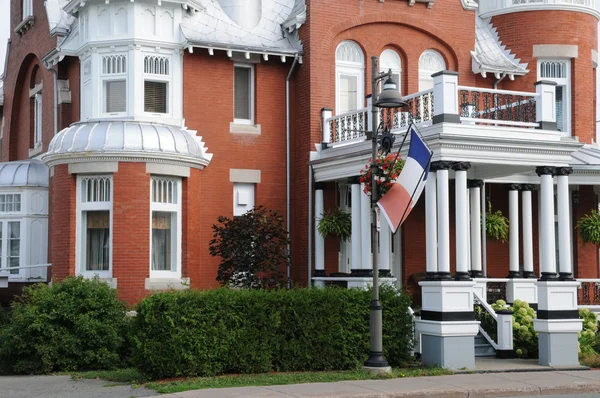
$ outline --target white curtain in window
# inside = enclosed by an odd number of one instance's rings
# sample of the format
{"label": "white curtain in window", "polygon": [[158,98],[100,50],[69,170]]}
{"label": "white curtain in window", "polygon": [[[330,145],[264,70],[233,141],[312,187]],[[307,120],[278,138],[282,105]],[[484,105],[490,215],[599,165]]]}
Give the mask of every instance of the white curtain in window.
{"label": "white curtain in window", "polygon": [[358,44],[352,41],[344,41],[337,46],[335,58],[336,76],[336,114],[340,114],[358,109],[364,106],[364,56],[362,50]]}
{"label": "white curtain in window", "polygon": [[342,113],[357,109],[358,107],[357,98],[357,94],[358,78],[355,76],[340,75],[339,82],[339,107],[338,112]]}
{"label": "white curtain in window", "polygon": [[119,80],[117,81],[107,81],[105,84],[106,108],[105,112],[108,113],[122,112],[126,112],[126,80]]}
{"label": "white curtain in window", "polygon": [[87,213],[87,236],[86,247],[87,251],[86,260],[86,271],[109,271],[110,236],[109,211],[91,211]]}
{"label": "white curtain in window", "polygon": [[434,50],[425,50],[420,57],[419,62],[419,91],[427,90],[433,88],[433,79],[430,75],[446,69],[445,61],[441,54]]}

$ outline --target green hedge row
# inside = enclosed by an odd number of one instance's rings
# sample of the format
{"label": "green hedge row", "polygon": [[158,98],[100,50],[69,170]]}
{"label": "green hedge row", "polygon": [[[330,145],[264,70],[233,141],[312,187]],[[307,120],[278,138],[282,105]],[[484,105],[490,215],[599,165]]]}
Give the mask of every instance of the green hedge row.
{"label": "green hedge row", "polygon": [[[339,370],[360,367],[369,354],[369,314],[370,292],[356,289],[303,289],[272,291],[248,291],[221,289],[210,291],[185,291],[160,293],[149,297],[139,304],[136,320],[136,332],[133,338],[133,361],[140,371],[154,378],[186,376],[206,376],[225,373],[246,373],[278,371]],[[409,298],[390,289],[383,289],[381,295],[384,311],[384,352],[393,367],[408,360],[412,339],[412,319],[408,312]]]}

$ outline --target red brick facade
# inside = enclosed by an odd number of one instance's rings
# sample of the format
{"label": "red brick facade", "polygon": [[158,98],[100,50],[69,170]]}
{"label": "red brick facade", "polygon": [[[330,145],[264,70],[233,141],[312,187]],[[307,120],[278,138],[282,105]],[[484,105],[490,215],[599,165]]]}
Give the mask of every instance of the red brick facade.
{"label": "red brick facade", "polygon": [[[411,7],[407,1],[340,1],[306,0],[308,20],[299,30],[303,48],[302,62],[291,75],[290,87],[291,111],[291,196],[292,280],[299,285],[307,284],[309,258],[308,247],[309,155],[322,140],[321,108],[335,108],[335,50],[340,42],[351,39],[361,46],[366,60],[365,77],[371,76],[370,58],[381,54],[384,49],[395,49],[402,59],[402,95],[419,91],[418,59],[424,50],[434,49],[444,57],[448,69],[459,72],[459,85],[492,88],[496,79],[491,74],[486,78],[473,74],[471,52],[475,42],[475,11],[464,10],[460,1],[437,1],[431,9],[419,3]],[[234,63],[222,50],[210,55],[205,49],[183,54],[183,113],[187,127],[198,132],[213,158],[206,169],[191,169],[190,176],[182,179],[182,277],[190,277],[191,287],[205,289],[217,287],[216,274],[219,260],[210,256],[208,246],[217,216],[233,216],[233,184],[230,180],[230,169],[261,170],[261,182],[256,184],[255,203],[286,215],[286,77],[290,71],[291,57],[284,64],[276,57],[254,64],[255,123],[260,125],[260,134],[232,133]],[[492,19],[503,43],[531,70],[526,76],[503,81],[499,88],[532,92],[537,78],[533,44],[577,44],[579,56],[571,61],[572,104],[572,131],[581,141],[590,142],[595,138],[595,74],[591,53],[597,46],[597,20],[589,14],[565,11],[541,11],[501,15]],[[32,141],[30,88],[34,69],[38,69],[43,85],[43,151],[47,150],[54,133],[53,74],[41,62],[42,58],[56,47],[57,41],[49,33],[43,1],[34,1],[35,25],[19,37],[13,30],[21,21],[21,0],[12,0],[10,51],[4,85],[4,105],[5,131],[2,146],[1,161],[28,159]],[[145,281],[149,276],[150,237],[150,177],[143,162],[120,162],[114,175],[113,224],[113,277],[117,279],[120,298],[133,304],[146,294]],[[50,191],[50,219],[49,260],[52,264],[52,277],[58,279],[75,273],[76,217],[76,175],[69,173],[67,164],[53,167]],[[422,198],[403,227],[402,236],[403,280],[412,288],[416,287],[413,276],[425,271],[425,227],[424,202]],[[80,63],[76,57],[67,57],[56,66],[59,80],[69,80],[72,101],[58,106],[58,130],[80,120]],[[598,249],[575,238],[575,263],[577,276],[598,277]],[[489,277],[505,277],[508,272],[508,244],[487,242],[487,268]],[[592,187],[581,186],[579,205],[573,208],[573,222],[598,204]],[[508,215],[508,193],[506,185],[490,184],[487,188],[494,208]],[[326,273],[337,272],[338,240],[328,239],[326,243]],[[335,183],[327,183],[325,209],[337,207],[339,196]],[[534,264],[538,265],[537,218],[537,195],[534,191]],[[450,201],[451,260],[454,273],[454,201]],[[365,78],[364,93],[370,93],[370,79]]]}

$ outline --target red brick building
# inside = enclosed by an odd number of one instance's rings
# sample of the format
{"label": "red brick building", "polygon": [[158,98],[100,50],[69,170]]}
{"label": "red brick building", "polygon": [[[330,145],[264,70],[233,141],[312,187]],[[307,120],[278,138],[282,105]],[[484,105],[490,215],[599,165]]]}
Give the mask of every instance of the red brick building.
{"label": "red brick building", "polygon": [[[369,202],[356,180],[369,158],[370,144],[364,133],[374,121],[370,120],[371,56],[379,57],[380,72],[391,69],[409,106],[391,114],[391,129],[400,139],[413,120],[433,150],[433,168],[449,189],[432,205],[439,215],[426,218],[425,193],[399,232],[393,235],[381,228],[380,267],[399,284],[415,288],[426,272],[464,272],[498,278],[540,275],[542,258],[555,273],[561,260],[577,277],[598,278],[598,247],[583,243],[572,228],[580,217],[599,206],[595,186],[600,184],[600,152],[595,143],[595,80],[599,10],[591,4],[572,5],[570,1],[524,2],[457,0],[324,1],[320,0],[186,0],[138,1],[11,0],[11,41],[4,76],[4,128],[0,143],[2,163],[17,177],[19,161],[30,178],[0,177],[1,268],[8,269],[8,289],[0,289],[4,301],[27,283],[78,274],[101,276],[118,289],[120,298],[133,303],[152,291],[168,288],[215,288],[218,259],[209,256],[208,245],[217,216],[236,216],[259,204],[285,214],[291,237],[291,279],[301,285],[335,281],[352,286],[365,283],[371,269]],[[314,233],[321,212],[335,207],[352,213],[354,229],[351,241],[343,242]],[[488,202],[511,218],[510,244],[484,239],[477,227]],[[567,177],[567,203],[557,184],[556,222],[542,223],[539,168],[540,174]],[[470,220],[456,221],[455,207],[468,195]],[[469,179],[469,194],[454,192],[455,175]],[[548,257],[555,250],[539,232],[550,225],[557,256]],[[11,210],[2,211],[2,195],[10,195]],[[35,196],[27,210],[25,192]]]}

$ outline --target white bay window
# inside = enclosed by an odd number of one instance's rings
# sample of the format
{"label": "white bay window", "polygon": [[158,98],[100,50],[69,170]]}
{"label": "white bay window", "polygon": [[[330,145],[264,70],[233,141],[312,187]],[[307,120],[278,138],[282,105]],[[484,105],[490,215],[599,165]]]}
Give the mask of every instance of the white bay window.
{"label": "white bay window", "polygon": [[161,177],[151,177],[151,234],[150,241],[151,253],[150,257],[151,278],[165,278],[172,279],[181,277],[181,179]]}
{"label": "white bay window", "polygon": [[170,67],[170,60],[167,56],[145,55],[144,60],[144,112],[156,114],[165,114],[169,113],[169,89],[171,80]]}
{"label": "white bay window", "polygon": [[112,278],[112,176],[80,176],[77,180],[77,250],[78,272],[86,276],[92,276],[97,275],[102,278]]}
{"label": "white bay window", "polygon": [[127,111],[127,56],[124,54],[116,54],[102,56],[101,76],[103,95],[102,111],[105,115],[114,116],[124,115]]}

